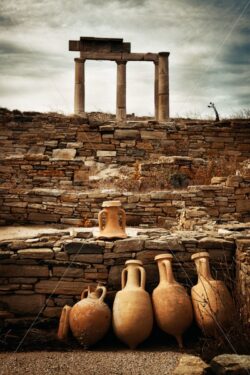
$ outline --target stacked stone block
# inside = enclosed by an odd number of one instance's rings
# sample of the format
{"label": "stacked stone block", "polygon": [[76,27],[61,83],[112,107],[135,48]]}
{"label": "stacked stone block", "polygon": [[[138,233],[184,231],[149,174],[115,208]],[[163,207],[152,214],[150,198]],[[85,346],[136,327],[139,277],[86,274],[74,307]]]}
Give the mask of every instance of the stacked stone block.
{"label": "stacked stone block", "polygon": [[117,199],[121,201],[127,214],[127,221],[129,225],[144,225],[170,227],[176,225],[183,210],[190,207],[205,208],[207,215],[215,220],[226,221],[238,220],[244,222],[249,221],[250,203],[249,197],[250,191],[249,180],[243,176],[233,176],[228,178],[221,184],[190,186],[184,190],[172,190],[154,191],[146,193],[119,192],[109,191],[83,191],[41,188],[25,189],[0,189],[0,199],[1,205],[0,220],[1,224],[18,223],[55,223],[84,226],[97,225],[97,217],[103,201]]}
{"label": "stacked stone block", "polygon": [[226,281],[232,273],[235,248],[235,241],[233,235],[226,238],[204,232],[187,232],[172,234],[163,229],[139,230],[137,235],[123,240],[105,241],[94,239],[92,230],[72,233],[66,231],[40,235],[36,237],[17,240],[0,241],[0,304],[1,316],[12,314],[12,318],[16,316],[25,316],[39,314],[45,317],[52,317],[59,316],[62,308],[66,304],[72,305],[78,300],[83,289],[89,285],[100,283],[108,286],[108,301],[112,302],[115,292],[120,289],[120,282],[121,272],[127,259],[138,259],[143,261],[147,274],[147,289],[151,292],[158,282],[158,272],[154,260],[155,255],[168,252],[172,253],[174,257],[173,267],[177,280],[181,282],[189,289],[196,280],[197,276],[191,257],[192,253],[199,251],[206,251],[210,252],[213,275]]}

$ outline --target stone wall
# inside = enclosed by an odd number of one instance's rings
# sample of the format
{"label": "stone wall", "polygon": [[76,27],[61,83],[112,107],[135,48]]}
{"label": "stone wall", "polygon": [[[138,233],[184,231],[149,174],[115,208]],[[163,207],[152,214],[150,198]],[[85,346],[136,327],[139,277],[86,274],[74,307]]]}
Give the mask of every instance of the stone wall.
{"label": "stone wall", "polygon": [[127,214],[127,225],[143,225],[170,227],[177,224],[180,215],[183,209],[190,207],[205,208],[209,216],[215,220],[226,221],[236,220],[246,222],[250,220],[249,178],[241,176],[231,176],[222,184],[195,186],[190,186],[184,190],[155,191],[146,193],[117,192],[111,191],[102,192],[94,191],[73,191],[58,189],[45,189],[41,188],[27,189],[0,189],[0,200],[1,204],[0,221],[2,225],[14,223],[31,223],[35,224],[48,223],[57,223],[84,226],[90,226],[97,225],[97,216],[104,200],[120,199]]}
{"label": "stone wall", "polygon": [[10,189],[18,187],[26,188],[41,187],[70,189],[74,188],[79,190],[90,185],[89,177],[96,173],[94,168],[104,164],[109,164],[133,166],[135,162],[143,162],[151,160],[157,160],[162,156],[178,156],[196,158],[202,158],[213,163],[215,159],[219,162],[214,173],[228,175],[237,169],[240,162],[250,157],[250,125],[248,120],[226,121],[218,123],[207,121],[176,120],[165,123],[158,123],[154,121],[132,121],[124,123],[117,123],[110,121],[91,121],[86,117],[68,117],[55,114],[36,114],[31,112],[21,113],[17,111],[11,112],[1,110],[0,115],[0,144],[1,150],[0,187]]}
{"label": "stone wall", "polygon": [[209,251],[211,258],[211,266],[213,275],[226,281],[230,280],[233,270],[233,259],[235,251],[235,241],[230,234],[226,239],[224,235],[215,237],[203,232],[196,232],[172,234],[165,230],[160,228],[153,230],[137,230],[137,234],[123,240],[109,241],[94,240],[92,230],[70,232],[64,231],[38,235],[33,238],[0,241],[0,317],[12,318],[16,316],[34,315],[40,312],[40,316],[49,317],[59,316],[62,308],[65,304],[73,305],[78,299],[83,289],[89,285],[95,285],[100,282],[108,286],[108,302],[112,302],[115,292],[120,289],[120,277],[125,261],[129,259],[139,259],[143,261],[147,276],[147,290],[151,292],[158,282],[158,272],[154,259],[155,255],[168,252],[174,255],[173,268],[177,280],[185,285],[189,291],[197,279],[195,267],[191,257],[192,253],[199,251]]}
{"label": "stone wall", "polygon": [[[102,282],[108,286],[110,301],[120,286],[120,273],[126,259],[133,258],[143,260],[147,274],[147,287],[150,292],[157,283],[157,271],[153,260],[155,255],[162,252],[171,251],[174,256],[174,270],[178,280],[190,288],[196,277],[194,266],[190,259],[192,252],[209,250],[214,276],[233,276],[233,258],[237,247],[237,277],[242,315],[248,319],[249,308],[244,305],[248,283],[248,238],[245,243],[239,233],[234,237],[222,228],[223,235],[202,233],[206,225],[211,231],[216,224],[237,221],[241,231],[242,223],[250,221],[250,163],[250,128],[248,120],[226,121],[218,123],[206,121],[186,121],[182,120],[159,123],[152,121],[134,121],[123,123],[91,120],[87,117],[68,117],[55,114],[44,114],[12,112],[1,110],[0,115],[0,224],[58,224],[88,227],[96,225],[98,213],[104,200],[120,199],[127,214],[127,224],[133,226],[141,226],[140,232],[128,239],[111,242],[94,240],[92,230],[86,231],[75,228],[75,233],[64,231],[48,236],[44,235],[26,239],[0,241],[0,317],[10,317],[14,315],[34,315],[39,312],[46,317],[58,316],[64,303],[72,304],[76,302],[80,293],[87,285]],[[149,182],[158,178],[157,171],[168,171],[179,176],[185,172],[193,183],[197,177],[197,172],[208,171],[209,165],[217,168],[211,183],[202,181],[202,175],[196,185],[178,189],[153,189]],[[116,166],[118,172],[131,173],[130,185],[117,187],[107,190],[101,168],[110,168],[111,164]],[[186,230],[171,235],[168,230],[156,227]],[[93,180],[99,173],[99,190]],[[193,231],[187,235],[186,229]]]}
{"label": "stone wall", "polygon": [[241,317],[248,330],[250,329],[250,295],[249,291],[250,283],[250,240],[245,238],[246,239],[241,239],[237,240],[236,263],[236,275],[237,295],[239,304],[240,312]]}

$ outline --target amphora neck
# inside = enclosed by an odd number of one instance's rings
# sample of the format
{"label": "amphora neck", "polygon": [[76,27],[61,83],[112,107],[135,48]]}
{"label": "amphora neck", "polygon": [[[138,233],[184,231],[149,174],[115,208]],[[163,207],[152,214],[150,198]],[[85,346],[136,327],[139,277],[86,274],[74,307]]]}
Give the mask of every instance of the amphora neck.
{"label": "amphora neck", "polygon": [[111,207],[106,207],[105,210],[110,213],[117,213],[120,209],[120,207],[116,207],[110,206]]}
{"label": "amphora neck", "polygon": [[168,259],[162,259],[157,262],[158,264],[160,278],[160,282],[174,283],[176,282],[173,274],[172,267],[172,260]]}
{"label": "amphora neck", "polygon": [[213,278],[210,271],[209,258],[207,257],[201,257],[196,259],[195,258],[195,263],[199,280],[213,280]]}
{"label": "amphora neck", "polygon": [[125,270],[126,274],[126,287],[140,287],[140,272],[137,264],[131,264],[127,265]]}

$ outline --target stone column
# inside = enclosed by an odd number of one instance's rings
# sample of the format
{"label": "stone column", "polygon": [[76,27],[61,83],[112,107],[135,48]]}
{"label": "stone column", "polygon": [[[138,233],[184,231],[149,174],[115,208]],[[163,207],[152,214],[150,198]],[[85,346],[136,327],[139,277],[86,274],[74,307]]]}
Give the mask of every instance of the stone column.
{"label": "stone column", "polygon": [[168,60],[169,52],[160,52],[159,55],[159,64],[158,75],[159,79],[158,86],[158,120],[160,121],[164,121],[168,119],[169,117],[169,81],[168,64]]}
{"label": "stone column", "polygon": [[119,122],[126,119],[126,65],[127,61],[116,61],[117,65],[117,92],[116,113],[116,118]]}
{"label": "stone column", "polygon": [[159,67],[158,60],[156,63],[156,61],[154,62],[155,66],[155,73],[154,90],[154,96],[155,112],[155,119],[158,120],[158,105],[159,107],[158,100],[158,89],[159,91],[158,84],[159,80],[158,79],[159,72]]}
{"label": "stone column", "polygon": [[85,112],[85,75],[84,71],[85,65],[85,61],[76,58],[75,61],[75,84],[74,105],[74,113],[77,114],[81,114]]}

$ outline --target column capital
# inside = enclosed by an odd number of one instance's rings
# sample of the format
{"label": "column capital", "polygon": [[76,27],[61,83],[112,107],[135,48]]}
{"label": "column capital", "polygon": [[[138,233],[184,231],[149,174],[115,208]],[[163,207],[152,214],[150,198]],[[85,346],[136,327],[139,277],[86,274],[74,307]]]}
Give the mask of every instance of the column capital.
{"label": "column capital", "polygon": [[118,65],[123,64],[125,65],[127,62],[127,60],[116,60],[116,62]]}
{"label": "column capital", "polygon": [[80,58],[74,58],[74,61],[77,62],[81,63],[85,63],[86,59]]}
{"label": "column capital", "polygon": [[170,52],[159,52],[158,55],[160,56],[164,56],[168,57],[170,54]]}

